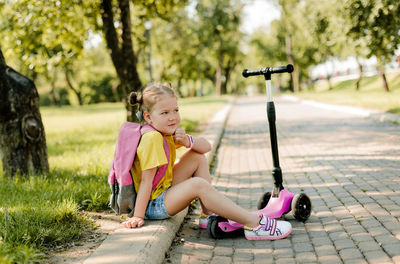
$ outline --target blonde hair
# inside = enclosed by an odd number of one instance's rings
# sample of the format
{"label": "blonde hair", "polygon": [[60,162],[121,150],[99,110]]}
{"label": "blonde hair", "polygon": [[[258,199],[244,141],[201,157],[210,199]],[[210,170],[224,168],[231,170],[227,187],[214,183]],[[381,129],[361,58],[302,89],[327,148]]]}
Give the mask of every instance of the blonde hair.
{"label": "blonde hair", "polygon": [[145,88],[142,92],[132,92],[129,94],[128,101],[131,105],[135,105],[139,104],[139,111],[151,112],[152,109],[161,96],[166,95],[178,98],[175,92],[172,88],[169,82],[164,83],[157,83],[151,84]]}

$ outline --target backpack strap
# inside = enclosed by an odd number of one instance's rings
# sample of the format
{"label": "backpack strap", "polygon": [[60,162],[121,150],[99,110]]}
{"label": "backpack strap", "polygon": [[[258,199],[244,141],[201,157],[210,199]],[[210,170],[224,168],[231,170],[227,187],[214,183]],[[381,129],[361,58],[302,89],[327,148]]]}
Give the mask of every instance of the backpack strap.
{"label": "backpack strap", "polygon": [[[169,163],[170,159],[170,152],[169,148],[168,143],[165,137],[163,135],[163,144],[165,153],[167,160],[167,164],[165,164],[161,166],[158,168],[155,176],[152,183],[152,188],[154,191],[156,187],[161,180],[164,176],[168,168]],[[155,131],[157,130],[150,125],[143,125],[141,129],[141,135],[151,131]]]}

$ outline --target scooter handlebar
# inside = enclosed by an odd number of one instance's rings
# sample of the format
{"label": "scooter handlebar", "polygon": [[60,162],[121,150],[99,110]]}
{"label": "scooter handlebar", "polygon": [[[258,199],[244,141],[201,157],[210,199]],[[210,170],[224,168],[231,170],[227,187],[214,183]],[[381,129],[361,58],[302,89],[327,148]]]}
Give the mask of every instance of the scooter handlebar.
{"label": "scooter handlebar", "polygon": [[271,74],[288,72],[289,73],[293,72],[294,68],[293,65],[289,64],[285,66],[273,67],[264,67],[266,68],[248,70],[248,69],[243,70],[242,75],[242,76],[246,78],[250,76],[255,76],[260,75]]}

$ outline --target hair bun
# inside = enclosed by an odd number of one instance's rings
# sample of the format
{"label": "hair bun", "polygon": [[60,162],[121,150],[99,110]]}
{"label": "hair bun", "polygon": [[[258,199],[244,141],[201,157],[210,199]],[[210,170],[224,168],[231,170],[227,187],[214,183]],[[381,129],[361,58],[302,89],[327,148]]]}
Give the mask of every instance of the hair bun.
{"label": "hair bun", "polygon": [[171,89],[172,89],[172,84],[169,82],[165,82],[161,84],[164,86],[166,86]]}
{"label": "hair bun", "polygon": [[142,103],[142,97],[140,93],[136,92],[132,92],[129,94],[128,101],[130,105],[134,105]]}

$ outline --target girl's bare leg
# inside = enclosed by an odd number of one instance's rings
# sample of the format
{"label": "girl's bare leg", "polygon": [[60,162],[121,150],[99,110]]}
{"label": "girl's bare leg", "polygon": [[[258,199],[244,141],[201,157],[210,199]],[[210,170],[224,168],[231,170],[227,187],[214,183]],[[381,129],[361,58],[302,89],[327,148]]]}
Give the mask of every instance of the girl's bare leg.
{"label": "girl's bare leg", "polygon": [[[211,178],[207,161],[204,155],[191,150],[190,150],[185,153],[175,165],[173,171],[173,178],[172,187],[192,177],[199,177],[205,179],[209,183],[211,183]],[[204,213],[209,214],[213,212],[207,209],[201,200],[200,202],[202,209]]]}
{"label": "girl's bare leg", "polygon": [[171,215],[178,213],[189,205],[193,199],[198,198],[210,210],[226,218],[250,227],[254,227],[258,225],[259,221],[259,216],[248,211],[239,206],[216,190],[211,184],[201,177],[193,177],[195,178],[190,178],[173,186],[167,190],[165,197],[165,204],[167,212]]}

